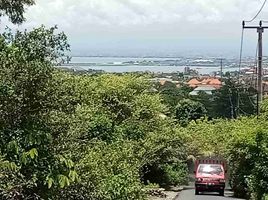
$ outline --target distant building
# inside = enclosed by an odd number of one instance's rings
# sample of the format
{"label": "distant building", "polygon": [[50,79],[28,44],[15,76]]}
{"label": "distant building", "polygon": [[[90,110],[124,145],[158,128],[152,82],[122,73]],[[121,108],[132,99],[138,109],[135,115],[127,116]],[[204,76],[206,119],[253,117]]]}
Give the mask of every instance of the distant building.
{"label": "distant building", "polygon": [[184,68],[184,72],[185,74],[189,74],[190,72],[190,66],[189,68],[188,66]]}
{"label": "distant building", "polygon": [[209,95],[212,95],[212,92],[216,90],[216,88],[211,86],[199,86],[196,88],[191,92],[189,94],[193,96],[197,96],[199,93],[200,92],[204,92]]}
{"label": "distant building", "polygon": [[168,82],[176,84],[180,83],[178,82],[180,81],[175,81],[170,78],[153,78],[148,80],[155,83],[159,82],[157,83],[161,83],[159,84],[162,85],[162,86],[166,84]]}
{"label": "distant building", "polygon": [[79,66],[74,66],[70,68],[75,72],[86,72],[87,70]]}
{"label": "distant building", "polygon": [[184,68],[184,77],[188,78],[187,77],[189,78],[191,77],[195,77],[199,76],[199,72],[197,70],[191,69],[191,68],[187,66],[187,67]]}
{"label": "distant building", "polygon": [[214,78],[212,79],[208,82],[208,86],[209,85],[215,88],[216,89],[220,89],[222,85],[222,82],[218,79]]}
{"label": "distant building", "polygon": [[215,78],[210,78],[211,77],[207,78],[202,79],[204,80],[199,80],[195,78],[191,79],[187,84],[189,86],[193,88],[195,88],[201,86],[205,86],[214,87],[216,89],[220,89],[222,85],[222,83],[219,79]]}
{"label": "distant building", "polygon": [[167,80],[160,80],[159,82],[161,86],[162,84],[162,86],[166,84]]}
{"label": "distant building", "polygon": [[187,84],[189,86],[193,88],[197,87],[198,85],[202,85],[200,84],[202,83],[195,78],[191,79]]}
{"label": "distant building", "polygon": [[79,66],[58,66],[56,67],[65,71],[80,72],[86,72],[87,70]]}
{"label": "distant building", "polygon": [[263,94],[265,98],[268,97],[268,82],[267,81],[263,81]]}

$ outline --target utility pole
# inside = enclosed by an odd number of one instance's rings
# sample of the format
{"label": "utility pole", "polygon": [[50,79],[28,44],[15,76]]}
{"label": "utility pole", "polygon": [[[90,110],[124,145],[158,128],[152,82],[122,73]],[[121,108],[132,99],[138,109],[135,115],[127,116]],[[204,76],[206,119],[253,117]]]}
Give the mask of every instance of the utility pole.
{"label": "utility pole", "polygon": [[[258,34],[258,87],[257,106],[257,113],[259,116],[260,112],[260,106],[262,102],[263,98],[263,86],[262,79],[263,75],[262,64],[262,36],[264,29],[262,28],[258,28],[257,30]],[[260,27],[262,26],[261,21],[260,23]]]}
{"label": "utility pole", "polygon": [[220,71],[221,75],[220,74],[221,78],[221,83],[223,80],[222,81],[223,73],[223,59],[221,57],[220,62],[221,67]]}
{"label": "utility pole", "polygon": [[263,59],[262,56],[263,58],[262,52],[263,48],[262,43],[262,36],[265,28],[266,30],[268,27],[266,27],[262,26],[262,21],[259,22],[259,26],[245,26],[245,21],[243,21],[242,26],[243,24],[243,29],[257,29],[258,37],[258,71],[257,69],[258,77],[258,87],[257,85],[258,90],[257,99],[257,115],[260,115],[260,106],[262,102],[263,98],[263,85],[262,81],[263,77],[262,63]]}
{"label": "utility pole", "polygon": [[229,100],[231,108],[230,109],[231,115],[231,119],[234,119],[234,108],[232,100],[232,91],[229,87]]}

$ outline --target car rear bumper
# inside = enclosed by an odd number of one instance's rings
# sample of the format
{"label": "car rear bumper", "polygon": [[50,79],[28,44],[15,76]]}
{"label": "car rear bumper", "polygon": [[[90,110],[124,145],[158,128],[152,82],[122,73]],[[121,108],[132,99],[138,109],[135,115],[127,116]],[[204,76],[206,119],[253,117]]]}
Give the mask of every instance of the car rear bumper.
{"label": "car rear bumper", "polygon": [[213,191],[211,192],[216,191],[214,192],[220,191],[225,189],[225,185],[223,182],[223,184],[207,183],[197,183],[196,182],[195,187],[198,191]]}

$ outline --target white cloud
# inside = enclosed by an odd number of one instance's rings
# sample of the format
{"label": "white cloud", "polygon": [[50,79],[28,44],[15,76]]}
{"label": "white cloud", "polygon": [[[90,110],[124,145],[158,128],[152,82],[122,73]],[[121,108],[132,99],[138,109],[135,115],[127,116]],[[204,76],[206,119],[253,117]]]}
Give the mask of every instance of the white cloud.
{"label": "white cloud", "polygon": [[[125,37],[130,39],[139,37],[141,38],[158,37],[162,39],[171,37],[178,38],[185,38],[190,37],[198,39],[204,37],[216,37],[221,38],[236,37],[240,34],[241,22],[244,19],[250,19],[255,14],[262,4],[262,0],[36,0],[36,5],[27,9],[26,17],[27,21],[23,24],[21,28],[29,28],[43,24],[51,26],[56,24],[69,35],[72,43],[76,46],[76,41],[88,39],[89,40],[96,40],[94,44],[100,44],[103,39],[107,40],[116,38]],[[268,19],[268,4],[264,9],[261,16],[262,19]],[[7,24],[5,19],[2,24]],[[104,46],[110,44],[101,44]]]}
{"label": "white cloud", "polygon": [[82,28],[87,25],[108,26],[128,26],[154,24],[165,24],[178,23],[182,24],[186,22],[211,23],[227,21],[240,20],[252,17],[261,4],[260,0],[37,0],[36,6],[29,8],[27,14],[28,23],[33,20],[38,23],[51,24],[57,23],[66,27],[72,27],[74,26]]}

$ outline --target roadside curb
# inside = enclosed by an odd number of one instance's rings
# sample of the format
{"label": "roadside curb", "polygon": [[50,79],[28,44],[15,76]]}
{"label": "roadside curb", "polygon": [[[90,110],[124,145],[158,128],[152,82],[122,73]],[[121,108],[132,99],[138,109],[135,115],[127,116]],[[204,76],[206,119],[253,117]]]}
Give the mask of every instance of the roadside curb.
{"label": "roadside curb", "polygon": [[181,191],[179,192],[178,193],[174,198],[173,200],[178,200],[179,196]]}
{"label": "roadside curb", "polygon": [[176,192],[178,192],[177,195],[172,199],[174,200],[178,200],[179,196],[180,196],[180,192],[184,191],[185,190],[195,189],[194,188],[193,186],[183,186],[179,188]]}
{"label": "roadside curb", "polygon": [[181,190],[191,190],[196,188],[193,186],[184,186],[182,187],[183,189]]}

